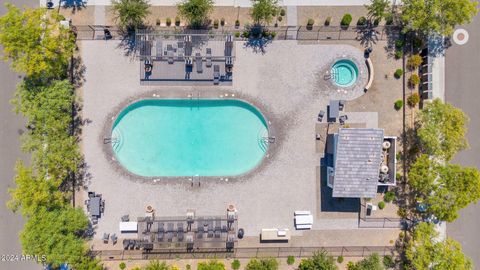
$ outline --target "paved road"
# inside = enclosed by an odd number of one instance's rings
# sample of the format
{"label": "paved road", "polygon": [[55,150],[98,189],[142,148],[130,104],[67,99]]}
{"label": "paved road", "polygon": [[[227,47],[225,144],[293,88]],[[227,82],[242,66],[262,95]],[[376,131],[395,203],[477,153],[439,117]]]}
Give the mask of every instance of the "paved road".
{"label": "paved road", "polygon": [[[461,27],[469,31],[469,40],[467,44],[461,46],[455,44],[447,50],[446,57],[446,101],[460,108],[467,113],[470,118],[469,131],[467,135],[470,145],[469,149],[458,154],[454,161],[463,165],[472,166],[480,168],[480,141],[478,137],[480,134],[480,83],[480,15],[478,15],[470,25]],[[475,261],[476,269],[480,269],[480,235],[479,231],[480,217],[480,204],[475,204],[461,211],[461,217],[447,227],[447,234],[461,243],[466,254]]]}
{"label": "paved road", "polygon": [[[9,198],[7,189],[14,186],[13,180],[14,172],[14,166],[17,159],[26,159],[28,156],[20,152],[19,132],[23,127],[23,121],[21,117],[15,115],[12,111],[12,107],[9,102],[13,95],[16,83],[20,80],[18,76],[9,70],[9,66],[1,60],[0,65],[0,163],[0,256],[7,255],[21,255],[21,247],[18,238],[18,234],[23,226],[23,222],[20,216],[13,213],[6,208],[6,202]],[[14,269],[23,270],[28,270],[41,269],[41,267],[31,262],[4,262],[0,260],[0,270]],[[26,0],[9,1],[18,6],[28,5],[32,6],[37,2]],[[5,9],[2,2],[0,6],[0,14],[5,14]]]}

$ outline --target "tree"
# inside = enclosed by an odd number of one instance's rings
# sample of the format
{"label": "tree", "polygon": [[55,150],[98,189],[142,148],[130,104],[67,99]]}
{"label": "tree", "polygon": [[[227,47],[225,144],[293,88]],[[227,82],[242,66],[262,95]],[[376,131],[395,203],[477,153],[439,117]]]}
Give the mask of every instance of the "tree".
{"label": "tree", "polygon": [[113,12],[115,21],[121,29],[125,29],[130,31],[140,27],[144,25],[144,21],[150,13],[149,8],[150,6],[148,0],[112,0]]}
{"label": "tree", "polygon": [[426,155],[421,155],[411,167],[409,174],[409,183],[418,198],[422,200],[428,207],[426,211],[441,220],[450,222],[454,220],[458,217],[458,211],[473,202],[477,202],[480,198],[480,174],[476,168],[470,167],[463,167],[452,164],[440,165]]}
{"label": "tree", "polygon": [[278,268],[278,261],[274,258],[264,258],[262,259],[251,259],[248,263],[245,268],[245,270],[277,270]]}
{"label": "tree", "polygon": [[203,26],[207,23],[209,15],[213,9],[214,0],[183,0],[183,2],[180,2],[177,6],[180,15],[185,18],[189,25],[193,27],[199,27]]}
{"label": "tree", "polygon": [[161,262],[157,260],[151,260],[144,268],[144,270],[170,270],[171,268],[165,263],[167,262]]}
{"label": "tree", "polygon": [[54,267],[59,267],[62,263],[67,263],[74,269],[82,270],[90,269],[95,270],[101,268],[95,260],[91,260],[87,254],[88,250],[81,236],[88,226],[88,220],[82,209],[68,206],[67,207],[51,211],[45,209],[41,209],[31,216],[26,223],[20,235],[20,239],[23,247],[23,251],[27,254],[40,254],[45,255],[45,263],[50,264]]}
{"label": "tree", "polygon": [[264,26],[272,22],[274,17],[276,17],[280,9],[278,4],[278,0],[252,0],[252,7],[251,16],[255,24]]}
{"label": "tree", "polygon": [[241,265],[239,260],[237,259],[236,259],[232,261],[231,266],[232,269],[236,270],[240,269],[240,267]]}
{"label": "tree", "polygon": [[418,54],[413,54],[415,55],[411,55],[407,60],[407,67],[411,70],[415,69],[421,65],[423,61],[422,57]]}
{"label": "tree", "polygon": [[211,260],[207,262],[199,262],[197,266],[197,270],[225,270],[225,266],[222,262],[215,260]]}
{"label": "tree", "polygon": [[0,42],[3,46],[3,60],[12,60],[12,67],[15,71],[39,78],[60,78],[65,76],[68,64],[75,48],[75,39],[68,29],[60,25],[60,21],[65,18],[56,12],[48,12],[47,9],[32,9],[28,8],[22,11],[13,5],[6,3],[7,12],[4,16],[0,17]]}
{"label": "tree", "polygon": [[412,238],[408,244],[406,252],[406,256],[412,269],[421,270],[440,269],[459,269],[466,270],[473,269],[473,266],[469,258],[468,258],[463,254],[459,243],[449,238],[444,241],[438,239],[439,235],[432,223],[421,222],[416,226]]}
{"label": "tree", "polygon": [[355,263],[349,263],[348,268],[348,270],[383,270],[385,269],[382,262],[381,261],[379,255],[376,253],[374,253],[369,256],[360,261],[359,261]]}
{"label": "tree", "polygon": [[458,151],[465,149],[468,145],[465,138],[466,128],[466,124],[468,120],[467,116],[459,109],[447,103],[443,103],[440,99],[436,99],[432,102],[427,104],[418,114],[416,124],[418,138],[420,142],[420,146],[424,153],[435,156],[437,158],[447,161],[451,160]]}
{"label": "tree", "polygon": [[299,266],[299,270],[334,270],[338,269],[332,256],[329,256],[326,251],[323,251],[319,252],[315,252],[311,258],[303,259],[301,261]]}
{"label": "tree", "polygon": [[371,19],[376,20],[380,20],[386,17],[390,8],[390,2],[392,1],[386,0],[371,0],[371,1],[370,5],[365,5],[366,8],[368,12],[368,18]]}
{"label": "tree", "polygon": [[472,18],[477,14],[477,7],[478,2],[469,0],[404,0],[402,8],[402,19],[406,25],[406,30],[416,31],[426,36],[434,34],[445,35],[447,36],[452,34],[456,25],[470,23]]}

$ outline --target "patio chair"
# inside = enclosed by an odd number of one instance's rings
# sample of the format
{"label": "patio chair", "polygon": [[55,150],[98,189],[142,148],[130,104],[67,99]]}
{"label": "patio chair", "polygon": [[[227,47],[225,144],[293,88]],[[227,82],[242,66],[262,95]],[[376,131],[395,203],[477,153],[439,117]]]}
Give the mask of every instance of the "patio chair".
{"label": "patio chair", "polygon": [[317,117],[318,122],[322,122],[323,118],[325,114],[325,111],[321,110],[318,115],[318,119]]}
{"label": "patio chair", "polygon": [[204,230],[203,224],[202,226],[201,224],[198,228],[197,237],[198,238],[200,239],[203,238]]}
{"label": "patio chair", "polygon": [[167,51],[167,58],[168,64],[173,64],[174,62],[174,52],[172,51]]}
{"label": "patio chair", "polygon": [[347,115],[343,115],[339,117],[339,121],[341,125],[342,124],[343,125],[346,121],[347,119],[348,121],[348,116]]}
{"label": "patio chair", "polygon": [[346,103],[346,100],[339,100],[339,110],[342,111],[343,111],[344,108]]}
{"label": "patio chair", "polygon": [[128,222],[129,220],[129,215],[124,215],[121,217],[121,221],[124,222]]}
{"label": "patio chair", "polygon": [[112,244],[115,245],[116,244],[118,239],[116,235],[117,234],[112,234],[111,236]]}
{"label": "patio chair", "polygon": [[214,83],[216,85],[218,85],[220,80],[220,66],[218,65],[214,65],[214,71],[213,75],[214,79],[213,77]]}
{"label": "patio chair", "polygon": [[206,67],[211,67],[212,65],[212,52],[211,48],[206,48]]}
{"label": "patio chair", "polygon": [[202,58],[200,53],[196,53],[195,58],[195,62],[197,73],[203,73],[203,71]]}
{"label": "patio chair", "polygon": [[108,244],[110,234],[108,233],[104,233],[103,238],[103,240],[104,244]]}
{"label": "patio chair", "polygon": [[158,229],[157,240],[161,242],[163,241],[164,237],[164,225],[163,223],[159,223],[158,225]]}
{"label": "patio chair", "polygon": [[130,245],[130,240],[126,239],[124,239],[122,243],[123,243],[123,246],[124,250],[128,250]]}
{"label": "patio chair", "polygon": [[95,192],[88,192],[88,197],[90,198],[95,197]]}
{"label": "patio chair", "polygon": [[88,200],[90,199],[86,200],[85,199],[84,204],[88,206],[90,200]]}
{"label": "patio chair", "polygon": [[94,225],[98,224],[98,217],[94,216],[93,217],[92,215],[91,220],[92,225]]}

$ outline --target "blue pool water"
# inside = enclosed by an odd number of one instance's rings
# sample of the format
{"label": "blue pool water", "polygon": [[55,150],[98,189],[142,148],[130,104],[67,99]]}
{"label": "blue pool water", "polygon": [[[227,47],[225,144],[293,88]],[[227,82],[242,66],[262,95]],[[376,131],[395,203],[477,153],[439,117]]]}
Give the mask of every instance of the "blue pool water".
{"label": "blue pool water", "polygon": [[352,85],[356,82],[358,74],[358,69],[356,65],[353,61],[347,59],[343,59],[336,62],[335,63],[332,67],[332,71],[331,72],[333,76],[333,79],[336,85],[343,87],[347,87]]}
{"label": "blue pool water", "polygon": [[126,169],[135,174],[142,176],[233,176],[247,172],[257,166],[262,159],[268,146],[264,139],[268,134],[267,126],[263,117],[256,108],[244,102],[237,100],[202,100],[177,99],[173,100],[142,100],[127,107],[120,113],[113,126],[112,135],[112,145],[116,158]]}

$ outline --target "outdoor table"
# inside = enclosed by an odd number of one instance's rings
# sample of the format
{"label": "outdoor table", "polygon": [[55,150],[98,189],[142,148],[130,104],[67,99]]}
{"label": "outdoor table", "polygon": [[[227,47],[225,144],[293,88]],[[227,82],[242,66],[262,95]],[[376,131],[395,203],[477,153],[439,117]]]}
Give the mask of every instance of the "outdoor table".
{"label": "outdoor table", "polygon": [[90,198],[89,207],[91,216],[95,216],[99,217],[100,215],[100,210],[101,198],[97,196]]}
{"label": "outdoor table", "polygon": [[329,118],[337,119],[339,115],[339,100],[331,100],[329,104]]}

